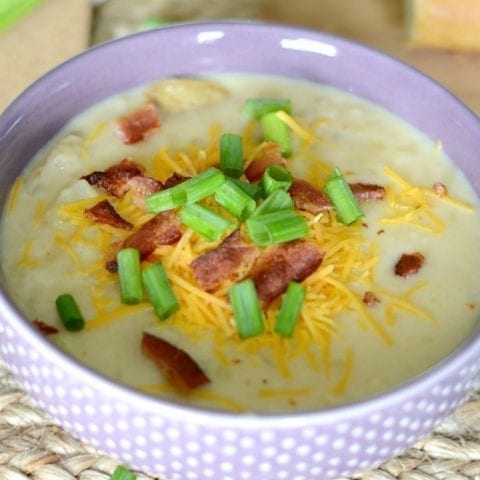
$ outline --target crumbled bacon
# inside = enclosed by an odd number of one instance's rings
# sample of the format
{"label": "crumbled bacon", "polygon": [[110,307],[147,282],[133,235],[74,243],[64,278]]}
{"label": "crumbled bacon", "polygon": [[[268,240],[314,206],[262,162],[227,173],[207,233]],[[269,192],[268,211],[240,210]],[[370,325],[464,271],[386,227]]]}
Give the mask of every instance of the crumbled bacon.
{"label": "crumbled bacon", "polygon": [[302,239],[287,243],[273,246],[266,249],[257,259],[249,275],[254,281],[259,298],[267,304],[285,291],[291,281],[301,282],[314,272],[318,268],[322,261],[324,255],[314,243]]}
{"label": "crumbled bacon", "polygon": [[141,346],[143,354],[150,358],[164,374],[169,382],[178,390],[183,393],[189,393],[194,389],[204,384],[209,382],[209,379],[196,362],[184,351],[164,340],[148,333],[144,331]]}
{"label": "crumbled bacon", "polygon": [[349,185],[357,200],[362,203],[368,201],[381,201],[385,199],[385,191],[384,187],[377,185],[373,184],[357,183],[353,183]]}
{"label": "crumbled bacon", "polygon": [[132,224],[121,217],[110,203],[108,200],[103,200],[92,207],[88,209],[86,209],[84,213],[85,217],[100,223],[104,223],[114,227],[129,230],[134,226]]}
{"label": "crumbled bacon", "polygon": [[39,331],[45,335],[50,335],[58,333],[60,331],[55,327],[50,325],[45,323],[45,322],[38,320],[34,320],[32,323]]}
{"label": "crumbled bacon", "polygon": [[176,172],[175,171],[164,183],[164,187],[165,189],[173,187],[182,183],[190,178],[182,175]]}
{"label": "crumbled bacon", "polygon": [[373,307],[380,303],[380,299],[372,292],[367,290],[364,294],[363,299],[363,303],[364,303],[368,306]]}
{"label": "crumbled bacon", "polygon": [[121,199],[128,191],[132,192],[133,196],[142,199],[162,189],[163,185],[159,181],[143,175],[144,169],[141,165],[129,159],[124,159],[120,162],[110,167],[104,171],[95,171],[88,175],[81,177],[91,185],[104,189],[107,193]]}
{"label": "crumbled bacon", "polygon": [[202,255],[194,260],[191,264],[195,278],[200,287],[205,290],[211,291],[217,288],[226,280],[235,280],[242,277],[244,273],[250,269],[259,252],[256,246],[248,244],[243,241],[239,229],[231,234],[216,248]]}
{"label": "crumbled bacon", "polygon": [[295,207],[300,210],[304,210],[314,214],[326,211],[331,210],[333,207],[326,195],[320,190],[307,181],[300,179],[294,179],[290,188],[289,192],[294,202]]}
{"label": "crumbled bacon", "polygon": [[118,119],[119,132],[121,136],[123,143],[128,144],[133,144],[145,139],[154,130],[160,128],[160,123],[156,109],[152,104],[148,104],[141,107],[130,115]]}
{"label": "crumbled bacon", "polygon": [[[124,240],[119,248],[136,248],[139,252],[141,260],[147,258],[159,245],[170,245],[176,243],[181,237],[182,233],[180,229],[181,224],[176,214],[171,211],[166,211],[158,214],[150,220],[146,222],[135,232]],[[113,273],[117,271],[117,265],[115,259],[107,260],[106,269]]]}
{"label": "crumbled bacon", "polygon": [[[289,191],[292,198],[297,209],[307,211],[311,213],[316,214],[326,211],[331,210],[333,207],[327,196],[319,189],[307,181],[300,179],[294,179]],[[359,202],[363,203],[367,201],[373,200],[380,201],[385,199],[385,189],[380,186],[372,184],[357,183],[349,184],[353,193]]]}
{"label": "crumbled bacon", "polygon": [[425,260],[424,255],[419,252],[415,252],[410,254],[402,254],[400,258],[397,262],[395,266],[395,274],[402,277],[408,277],[413,275],[417,273],[423,265]]}
{"label": "crumbled bacon", "polygon": [[272,143],[263,150],[262,154],[252,160],[245,171],[246,178],[251,182],[255,182],[261,179],[266,169],[271,165],[279,165],[285,167],[287,163],[285,158],[281,155],[279,147],[276,143]]}
{"label": "crumbled bacon", "polygon": [[435,194],[440,198],[446,196],[448,193],[447,187],[442,183],[440,182],[435,182],[432,187]]}

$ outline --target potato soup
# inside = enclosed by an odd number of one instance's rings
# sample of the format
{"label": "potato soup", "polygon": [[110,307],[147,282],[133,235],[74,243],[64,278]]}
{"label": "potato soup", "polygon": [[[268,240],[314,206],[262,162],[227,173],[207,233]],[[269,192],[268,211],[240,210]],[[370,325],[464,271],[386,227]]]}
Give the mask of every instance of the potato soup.
{"label": "potato soup", "polygon": [[[440,138],[435,144],[393,115],[367,101],[329,87],[280,77],[248,75],[221,75],[205,79],[166,79],[108,99],[76,117],[36,157],[15,184],[3,214],[1,234],[1,262],[9,293],[24,314],[58,347],[104,375],[152,395],[216,409],[263,412],[303,411],[340,405],[380,393],[423,372],[454,350],[477,326],[480,277],[480,219],[477,194],[443,151]],[[241,144],[242,170],[235,180],[255,189],[251,211],[237,215],[219,203],[217,190],[192,202],[185,200],[161,207],[162,213],[151,206],[168,191],[184,192],[203,171],[213,172],[233,184],[221,163],[220,138],[229,133]],[[125,302],[120,291],[121,266],[117,252],[128,247],[140,250],[141,270],[160,264],[177,304],[162,320],[145,290],[139,302]],[[260,309],[260,328],[252,334],[242,332],[232,306],[232,288],[252,280]],[[294,179],[281,191],[290,207],[271,231],[282,239],[268,243],[256,240],[254,229],[263,229],[268,221],[257,212],[281,180]],[[339,206],[324,190],[334,171],[340,172],[363,213],[348,225],[340,220]],[[279,334],[277,320],[291,282],[303,292],[290,334]],[[68,330],[59,315],[56,299],[67,292],[73,297],[85,322],[77,329]],[[225,220],[225,227],[213,236],[186,218],[192,204]],[[174,378],[182,375],[172,359],[184,355],[201,376],[197,384],[180,389]],[[246,108],[246,99],[288,99],[292,107],[252,115]],[[273,114],[290,142],[291,153],[268,131],[263,118]],[[169,219],[160,236],[150,230],[139,240],[141,227],[161,215]],[[157,360],[144,339],[162,339],[170,357]],[[266,171],[273,164],[279,169],[267,187]],[[289,219],[304,233],[286,233]],[[250,296],[244,298],[246,310],[253,304]],[[259,106],[270,108],[275,102],[266,101]],[[214,228],[208,216],[203,226]]]}

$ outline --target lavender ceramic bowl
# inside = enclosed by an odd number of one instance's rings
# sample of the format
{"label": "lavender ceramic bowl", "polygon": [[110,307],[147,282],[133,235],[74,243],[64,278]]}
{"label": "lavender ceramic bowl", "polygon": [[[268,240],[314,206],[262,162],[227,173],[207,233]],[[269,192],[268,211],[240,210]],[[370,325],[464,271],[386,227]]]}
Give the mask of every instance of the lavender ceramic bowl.
{"label": "lavender ceramic bowl", "polygon": [[[172,404],[123,387],[87,369],[55,348],[24,319],[5,293],[0,293],[0,353],[25,390],[61,425],[86,442],[101,449],[137,469],[169,479],[256,479],[310,480],[332,478],[364,469],[400,452],[427,433],[464,400],[480,368],[480,337],[477,332],[455,352],[431,369],[408,383],[386,393],[351,405],[309,413],[265,415],[221,413]],[[67,62],[40,79],[13,103],[0,119],[0,199],[3,203],[14,180],[35,152],[74,115],[109,95],[165,76],[232,71],[274,73],[331,84],[376,102],[402,117],[434,139],[441,139],[446,152],[456,161],[480,192],[480,169],[477,164],[480,147],[480,123],[477,117],[444,89],[415,71],[381,54],[348,41],[320,33],[275,25],[223,23],[187,25],[148,32],[100,46]]]}

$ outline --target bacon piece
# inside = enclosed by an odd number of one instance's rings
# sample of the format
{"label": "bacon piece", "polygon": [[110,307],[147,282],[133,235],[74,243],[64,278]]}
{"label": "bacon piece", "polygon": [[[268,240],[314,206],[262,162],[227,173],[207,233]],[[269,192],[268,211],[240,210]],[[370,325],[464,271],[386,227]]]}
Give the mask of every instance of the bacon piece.
{"label": "bacon piece", "polygon": [[103,200],[92,207],[85,210],[84,215],[88,218],[100,223],[104,223],[110,225],[114,227],[129,230],[134,226],[132,224],[121,217],[110,203],[108,200]]}
{"label": "bacon piece", "polygon": [[373,184],[357,183],[353,183],[349,185],[357,200],[362,203],[372,200],[375,201],[381,201],[385,199],[385,191],[384,187],[377,185]]}
{"label": "bacon piece", "polygon": [[364,294],[363,299],[363,303],[370,307],[373,307],[380,303],[380,299],[372,292],[367,290]]}
{"label": "bacon piece", "polygon": [[110,167],[104,171],[95,171],[88,175],[81,177],[91,185],[104,189],[107,193],[121,199],[128,191],[132,192],[133,196],[142,199],[164,188],[160,181],[154,179],[143,175],[144,169],[141,165],[129,159],[124,159],[120,162]]}
{"label": "bacon piece", "polygon": [[443,183],[439,182],[435,182],[432,187],[433,190],[436,195],[441,198],[448,194],[448,190],[446,186]]}
{"label": "bacon piece", "polygon": [[271,165],[279,165],[283,167],[287,165],[286,159],[281,155],[279,147],[276,143],[272,143],[265,148],[262,154],[252,160],[245,171],[246,178],[251,182],[255,182],[261,179],[266,169]]}
{"label": "bacon piece", "polygon": [[249,275],[254,281],[259,298],[267,304],[285,291],[291,281],[301,282],[314,272],[318,268],[322,261],[324,256],[324,252],[320,251],[315,243],[303,240],[296,240],[291,242],[267,248],[257,259]]}
{"label": "bacon piece", "polygon": [[38,320],[34,320],[32,323],[39,331],[45,335],[50,335],[58,333],[60,331],[55,327],[50,325],[45,323],[45,322]]}
{"label": "bacon piece", "polygon": [[117,120],[121,137],[124,144],[133,144],[145,139],[154,130],[160,128],[160,122],[155,107],[151,104],[146,104],[128,116],[122,117]]}
{"label": "bacon piece", "polygon": [[[170,245],[175,243],[181,238],[182,234],[180,228],[181,224],[176,214],[171,211],[161,212],[151,219],[143,224],[138,230],[124,240],[119,249],[124,248],[136,248],[139,252],[141,260],[145,259],[154,251],[157,246],[164,245]],[[115,258],[106,262],[106,269],[113,273],[117,272],[117,264]]]}
{"label": "bacon piece", "polygon": [[243,241],[239,229],[231,234],[216,248],[202,255],[194,260],[190,265],[193,270],[196,280],[200,287],[207,291],[211,291],[219,287],[226,279],[235,280],[242,277],[244,272],[248,271],[259,254],[259,250],[256,246],[247,244]]}
{"label": "bacon piece", "polygon": [[164,187],[165,189],[173,187],[182,183],[190,178],[182,175],[176,172],[175,171],[164,183]]}
{"label": "bacon piece", "polygon": [[[300,179],[294,179],[289,190],[291,196],[297,209],[306,211],[315,214],[331,210],[333,206],[327,196],[319,189],[307,181]],[[361,203],[372,200],[382,201],[385,197],[385,189],[379,185],[360,183],[354,183],[349,185],[357,200]]]}
{"label": "bacon piece", "polygon": [[141,346],[143,354],[152,360],[163,373],[171,384],[178,390],[183,393],[189,393],[194,389],[209,382],[210,380],[195,361],[184,351],[164,340],[148,333],[144,331]]}
{"label": "bacon piece", "polygon": [[311,213],[315,214],[330,210],[333,208],[333,207],[326,195],[320,190],[307,181],[300,179],[294,179],[290,188],[289,192],[294,202],[295,207],[300,210],[305,210]]}
{"label": "bacon piece", "polygon": [[425,260],[424,255],[419,252],[415,252],[410,254],[402,254],[400,258],[397,262],[395,266],[395,274],[402,277],[409,277],[417,273],[423,265]]}

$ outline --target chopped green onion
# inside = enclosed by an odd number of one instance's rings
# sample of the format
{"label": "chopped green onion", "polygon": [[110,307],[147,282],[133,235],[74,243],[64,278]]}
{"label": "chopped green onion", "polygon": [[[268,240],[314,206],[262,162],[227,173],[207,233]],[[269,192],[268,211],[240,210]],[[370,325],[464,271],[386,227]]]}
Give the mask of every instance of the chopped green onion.
{"label": "chopped green onion", "polygon": [[264,327],[263,316],[260,304],[253,280],[247,279],[231,287],[228,292],[231,304],[233,309],[236,326],[239,335],[242,339],[256,336],[264,332]]}
{"label": "chopped green onion", "polygon": [[247,229],[250,237],[254,243],[260,246],[264,246],[291,241],[305,236],[308,232],[308,223],[304,217],[290,210],[283,210],[251,218],[246,220]]}
{"label": "chopped green onion", "polygon": [[256,202],[234,183],[227,179],[223,185],[219,187],[219,188],[215,194],[215,199],[217,203],[227,210],[227,211],[240,220],[244,220],[250,216],[254,211],[256,207]]}
{"label": "chopped green onion", "polygon": [[147,210],[152,213],[156,213],[176,208],[185,205],[187,200],[187,196],[184,189],[180,188],[182,184],[154,193],[145,199],[145,205]]}
{"label": "chopped green onion", "polygon": [[244,113],[251,118],[258,119],[269,113],[274,112],[281,110],[285,111],[286,113],[291,114],[292,109],[291,100],[287,99],[247,99],[244,104]]}
{"label": "chopped green onion", "polygon": [[131,305],[140,303],[143,299],[143,293],[141,277],[140,255],[138,250],[134,248],[124,248],[119,251],[116,257],[117,261],[120,286],[121,299],[122,303]]}
{"label": "chopped green onion", "polygon": [[292,199],[289,193],[282,189],[277,189],[272,192],[256,209],[252,214],[251,217],[257,217],[268,214],[283,210],[293,210],[294,204]]}
{"label": "chopped green onion", "polygon": [[226,175],[236,178],[240,177],[243,173],[244,169],[243,154],[243,138],[239,135],[229,133],[225,133],[220,138],[220,170]]}
{"label": "chopped green onion", "polygon": [[277,143],[283,156],[288,157],[292,152],[292,148],[289,128],[287,124],[277,117],[276,112],[265,114],[260,120],[265,140],[271,141]]}
{"label": "chopped green onion", "polygon": [[234,227],[235,223],[219,215],[213,211],[203,206],[196,203],[185,206],[180,212],[179,217],[182,222],[209,241],[218,241],[223,233],[230,228]]}
{"label": "chopped green onion", "polygon": [[77,303],[72,295],[68,293],[66,293],[57,297],[56,302],[56,308],[65,329],[69,331],[78,331],[84,329],[85,322]]}
{"label": "chopped green onion", "polygon": [[163,320],[167,318],[180,308],[180,305],[176,296],[173,290],[163,267],[161,263],[157,263],[145,268],[142,272],[142,277],[147,295],[154,308],[155,312],[160,319]]}
{"label": "chopped green onion", "polygon": [[127,469],[123,466],[120,465],[116,467],[116,468],[112,475],[111,474],[110,480],[136,480],[137,478],[135,474]]}
{"label": "chopped green onion", "polygon": [[364,214],[354,194],[338,168],[336,168],[333,173],[327,177],[327,181],[324,187],[324,191],[332,203],[339,218],[342,223],[349,225],[365,215]]}
{"label": "chopped green onion", "polygon": [[180,184],[168,189],[156,193],[148,197],[145,202],[148,211],[154,213],[167,210],[196,202],[213,194],[225,181],[225,176],[221,171],[214,167],[210,167],[204,171]]}
{"label": "chopped green onion", "polygon": [[288,191],[293,181],[293,176],[288,170],[283,167],[279,165],[271,165],[267,167],[259,183],[263,196],[266,197],[271,194],[274,190],[281,189]]}
{"label": "chopped green onion", "polygon": [[248,195],[255,200],[258,200],[261,196],[261,192],[258,186],[255,184],[247,182],[234,178],[230,178],[230,180],[234,183],[240,188]]}
{"label": "chopped green onion", "polygon": [[141,24],[141,29],[144,30],[149,30],[164,27],[172,23],[170,20],[162,18],[152,17],[146,17]]}
{"label": "chopped green onion", "polygon": [[299,315],[306,292],[306,289],[300,283],[294,282],[290,282],[289,284],[280,309],[275,322],[274,331],[280,335],[286,337],[291,337]]}

